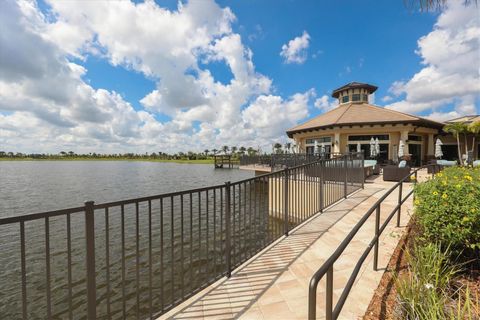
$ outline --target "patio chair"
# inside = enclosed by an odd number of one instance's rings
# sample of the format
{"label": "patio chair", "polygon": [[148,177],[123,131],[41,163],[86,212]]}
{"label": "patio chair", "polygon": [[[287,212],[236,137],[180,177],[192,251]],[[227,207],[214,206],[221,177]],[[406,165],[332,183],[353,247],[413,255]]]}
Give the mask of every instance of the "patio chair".
{"label": "patio chair", "polygon": [[403,181],[407,182],[410,182],[410,176],[409,176],[411,169],[409,166],[402,166],[400,163],[397,167],[397,165],[389,165],[383,168],[383,180],[386,181],[395,181],[397,182],[401,180],[407,176],[408,178]]}

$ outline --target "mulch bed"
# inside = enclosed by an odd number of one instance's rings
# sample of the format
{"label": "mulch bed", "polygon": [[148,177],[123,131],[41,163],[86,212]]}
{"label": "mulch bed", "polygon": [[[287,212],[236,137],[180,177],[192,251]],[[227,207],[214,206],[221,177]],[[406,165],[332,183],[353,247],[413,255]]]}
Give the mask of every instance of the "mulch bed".
{"label": "mulch bed", "polygon": [[[415,235],[419,233],[418,229],[414,223],[412,218],[391,257],[387,267],[378,286],[363,318],[365,320],[392,319],[401,319],[400,311],[398,306],[397,293],[395,283],[395,278],[404,276],[408,271],[408,267],[406,249],[413,247]],[[469,286],[473,297],[480,298],[480,257],[474,257],[475,261],[467,266],[467,270],[456,279],[457,282]]]}

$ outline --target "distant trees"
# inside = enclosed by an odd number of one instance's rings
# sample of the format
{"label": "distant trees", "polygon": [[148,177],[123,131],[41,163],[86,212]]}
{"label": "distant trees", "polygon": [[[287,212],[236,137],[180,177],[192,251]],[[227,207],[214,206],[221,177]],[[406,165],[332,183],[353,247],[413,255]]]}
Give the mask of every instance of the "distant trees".
{"label": "distant trees", "polygon": [[[191,151],[182,151],[175,153],[168,153],[160,151],[145,152],[139,153],[128,152],[126,153],[119,153],[105,154],[93,152],[85,153],[77,153],[73,150],[67,151],[63,150],[57,153],[52,154],[48,153],[26,153],[6,151],[0,151],[0,158],[17,158],[40,159],[101,159],[124,159],[133,160],[137,159],[154,160],[201,160],[208,159],[220,151],[222,151],[228,154],[231,153],[234,158],[243,155],[247,155],[251,156],[255,155],[259,152],[252,147],[247,147],[243,146],[239,147],[235,146],[225,146],[227,145],[221,147],[221,149],[213,148],[211,150],[207,149],[199,152]],[[281,152],[282,146],[278,143],[280,152]]]}

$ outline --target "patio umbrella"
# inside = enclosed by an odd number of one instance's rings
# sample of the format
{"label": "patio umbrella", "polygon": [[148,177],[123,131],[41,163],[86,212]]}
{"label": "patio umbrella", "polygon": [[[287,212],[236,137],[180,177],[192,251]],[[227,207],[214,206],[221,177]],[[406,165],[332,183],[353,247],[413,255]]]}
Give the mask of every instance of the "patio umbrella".
{"label": "patio umbrella", "polygon": [[357,152],[360,153],[361,151],[361,145],[358,141],[357,146]]}
{"label": "patio umbrella", "polygon": [[400,161],[401,157],[402,159],[404,155],[404,143],[401,139],[399,142],[398,157]]}
{"label": "patio umbrella", "polygon": [[375,150],[376,156],[379,156],[380,152],[380,147],[378,138],[376,138],[375,143]]}
{"label": "patio umbrella", "polygon": [[318,143],[315,139],[314,144],[314,154],[317,153],[319,153],[318,144]]}
{"label": "patio umbrella", "polygon": [[320,147],[320,152],[321,154],[325,154],[325,145],[322,143]]}
{"label": "patio umbrella", "polygon": [[373,158],[376,156],[375,141],[373,137],[372,137],[370,141],[370,157]]}
{"label": "patio umbrella", "polygon": [[435,158],[441,158],[443,155],[442,149],[441,147],[443,144],[441,140],[437,138],[435,146]]}

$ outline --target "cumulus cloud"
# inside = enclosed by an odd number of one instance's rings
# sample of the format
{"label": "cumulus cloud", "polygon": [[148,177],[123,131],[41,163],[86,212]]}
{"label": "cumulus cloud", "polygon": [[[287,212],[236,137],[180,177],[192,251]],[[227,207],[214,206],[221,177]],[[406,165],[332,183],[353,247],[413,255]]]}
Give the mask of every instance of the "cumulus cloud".
{"label": "cumulus cloud", "polygon": [[[474,113],[479,113],[479,108],[475,105],[475,101],[480,95],[480,21],[477,11],[472,7],[466,6],[460,1],[451,1],[439,17],[432,31],[418,40],[418,48],[416,52],[422,59],[423,68],[409,80],[394,82],[390,89],[391,95],[404,98],[387,106],[389,108],[409,113],[431,112],[430,117],[440,120],[446,117],[457,116]],[[443,111],[446,105],[454,105],[454,111]]]}
{"label": "cumulus cloud", "polygon": [[295,38],[289,41],[288,44],[284,44],[280,53],[280,56],[284,57],[284,62],[288,64],[293,63],[298,64],[302,64],[306,61],[307,57],[307,50],[309,46],[310,36],[305,30],[302,35]]}
{"label": "cumulus cloud", "polygon": [[324,95],[321,97],[316,99],[314,105],[317,108],[325,112],[329,111],[336,107],[338,104],[338,100],[334,99],[336,100],[331,99],[328,95]]}
{"label": "cumulus cloud", "polygon": [[[33,1],[18,1],[9,0],[1,2],[0,58],[0,145],[9,150],[33,152],[57,152],[65,148],[79,152],[127,152],[200,150],[226,144],[267,145],[284,134],[285,130],[307,116],[311,92],[295,94],[286,99],[272,94],[272,80],[256,71],[253,61],[253,52],[243,44],[240,35],[233,32],[231,24],[236,18],[229,8],[222,8],[213,1],[193,1],[179,4],[177,10],[168,10],[151,1],[136,4],[129,1],[115,2],[47,1],[51,7],[47,18]],[[139,101],[143,108],[135,109],[126,98],[107,88],[94,88],[85,80],[88,71],[81,64],[92,55],[107,60],[111,64],[141,73],[156,83],[156,88]],[[233,76],[229,82],[224,84],[216,80],[207,67],[212,62],[225,64]],[[265,128],[261,119],[265,119],[266,112],[271,113],[272,128]],[[159,114],[167,115],[172,120],[158,121]]]}

